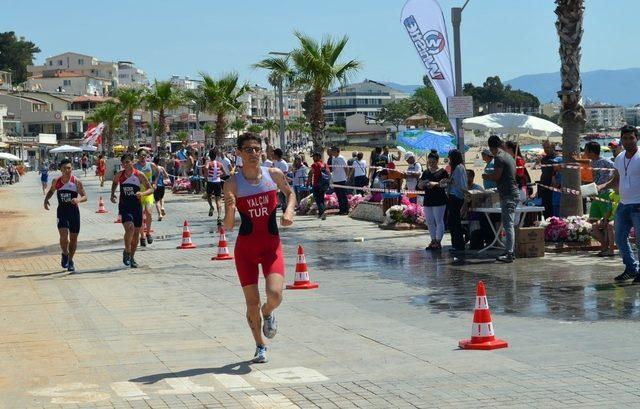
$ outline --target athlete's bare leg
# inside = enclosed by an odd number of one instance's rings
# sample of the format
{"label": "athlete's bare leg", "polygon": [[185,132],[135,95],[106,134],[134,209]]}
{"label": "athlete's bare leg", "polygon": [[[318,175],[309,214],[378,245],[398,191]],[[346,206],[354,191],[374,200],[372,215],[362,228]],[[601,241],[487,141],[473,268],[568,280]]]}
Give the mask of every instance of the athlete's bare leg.
{"label": "athlete's bare leg", "polygon": [[69,255],[69,230],[66,228],[60,228],[62,229],[58,229],[59,233],[59,239],[60,245],[62,252],[62,254],[67,255]]}
{"label": "athlete's bare leg", "polygon": [[155,204],[156,209],[158,216],[158,221],[160,221],[162,220],[162,216],[161,209],[162,208],[161,203],[163,201],[159,200],[161,201],[156,201]]}
{"label": "athlete's bare leg", "polygon": [[248,285],[243,287],[242,287],[244,294],[247,308],[246,313],[246,318],[255,341],[256,345],[265,345],[261,327],[262,327],[262,320],[260,304],[261,304],[259,291],[258,289],[258,285]]}
{"label": "athlete's bare leg", "polygon": [[265,304],[261,307],[262,316],[266,317],[270,316],[277,307],[281,304],[282,300],[282,294],[284,282],[284,277],[279,274],[271,273],[266,278],[266,292],[267,300]]}
{"label": "athlete's bare leg", "polygon": [[144,208],[144,214],[146,227],[146,231],[141,233],[147,235],[145,236],[150,236],[152,220],[151,206],[150,204],[146,204]]}
{"label": "athlete's bare leg", "polygon": [[[129,254],[131,254],[132,240],[134,233],[135,228],[132,222],[124,222],[122,224],[125,231],[124,237],[124,241],[125,251]],[[136,242],[137,244],[137,240],[136,238]]]}
{"label": "athlete's bare leg", "polygon": [[[212,200],[212,194],[210,194],[206,193],[207,203],[208,201],[209,207],[209,214],[211,215],[213,207]],[[216,197],[216,203],[218,210],[218,215],[219,213],[219,207],[218,200]]]}
{"label": "athlete's bare leg", "polygon": [[135,254],[138,245],[140,234],[140,232],[141,228],[138,228],[134,227],[132,233],[132,235],[130,245],[130,249],[129,253],[131,258],[133,258]]}
{"label": "athlete's bare leg", "polygon": [[[217,213],[219,219],[220,217],[221,219],[221,198],[220,196],[216,196],[215,200]],[[211,202],[210,205],[211,207]]]}
{"label": "athlete's bare leg", "polygon": [[72,260],[75,254],[77,247],[77,245],[78,233],[70,233],[69,236],[68,253],[69,251],[69,259]]}

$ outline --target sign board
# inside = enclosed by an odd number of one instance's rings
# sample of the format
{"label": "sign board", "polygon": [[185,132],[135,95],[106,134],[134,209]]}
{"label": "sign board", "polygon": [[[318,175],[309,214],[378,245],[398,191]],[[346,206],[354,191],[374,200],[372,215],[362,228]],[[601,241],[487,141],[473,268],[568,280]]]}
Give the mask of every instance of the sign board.
{"label": "sign board", "polygon": [[202,130],[191,130],[191,134],[189,140],[192,142],[204,142],[204,131]]}
{"label": "sign board", "polygon": [[447,98],[448,114],[449,118],[469,118],[474,116],[473,107],[473,98],[470,96],[453,96]]}
{"label": "sign board", "polygon": [[62,118],[62,113],[58,111],[54,113],[54,118],[57,120],[61,120]]}
{"label": "sign board", "polygon": [[57,136],[56,134],[52,134],[40,133],[38,136],[38,144],[51,145],[56,145],[57,143]]}

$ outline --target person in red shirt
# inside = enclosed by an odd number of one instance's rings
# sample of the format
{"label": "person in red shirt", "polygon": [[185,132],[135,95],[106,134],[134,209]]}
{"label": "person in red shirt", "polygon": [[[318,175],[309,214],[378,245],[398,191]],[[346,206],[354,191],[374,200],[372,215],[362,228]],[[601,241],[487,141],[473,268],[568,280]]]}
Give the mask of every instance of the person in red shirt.
{"label": "person in red shirt", "polygon": [[[314,201],[317,205],[318,211],[318,217],[322,220],[326,220],[325,209],[326,209],[324,196],[328,187],[325,183],[326,176],[330,174],[329,166],[322,161],[322,154],[319,152],[315,152],[312,156],[314,162],[311,166],[311,171],[309,175],[308,183],[312,185]],[[325,176],[322,179],[321,176]]]}
{"label": "person in red shirt", "polygon": [[96,169],[96,175],[98,176],[100,183],[101,188],[104,184],[104,178],[106,171],[106,163],[102,154],[99,154]]}
{"label": "person in red shirt", "polygon": [[524,192],[524,197],[521,196],[521,199],[526,199],[529,195],[530,192],[528,190],[527,185],[531,180],[529,173],[525,166],[525,160],[522,158],[520,149],[516,142],[512,141],[507,141],[504,146],[507,153],[514,157],[516,164],[516,182],[521,193]]}

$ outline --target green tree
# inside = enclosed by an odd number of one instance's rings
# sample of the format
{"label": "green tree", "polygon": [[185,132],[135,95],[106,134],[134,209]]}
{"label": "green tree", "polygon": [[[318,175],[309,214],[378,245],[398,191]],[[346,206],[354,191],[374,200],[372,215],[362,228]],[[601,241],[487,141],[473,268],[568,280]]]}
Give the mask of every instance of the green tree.
{"label": "green tree", "polygon": [[189,133],[186,131],[183,130],[176,132],[176,135],[179,140],[184,143],[188,141]]}
{"label": "green tree", "polygon": [[129,147],[132,148],[135,146],[135,129],[134,112],[142,106],[144,97],[143,90],[130,87],[124,87],[118,89],[116,96],[119,102],[119,106],[126,115],[127,125],[127,133],[129,140]]}
{"label": "green tree", "polygon": [[413,110],[412,114],[419,113],[425,114],[433,118],[435,122],[447,127],[450,127],[448,118],[434,89],[430,87],[419,87],[409,101],[413,105]]}
{"label": "green tree", "polygon": [[290,85],[294,81],[295,73],[289,63],[289,56],[284,57],[272,57],[264,59],[257,63],[252,65],[252,67],[257,68],[265,69],[269,71],[269,82],[278,88],[278,98],[279,102],[278,104],[279,108],[278,117],[282,124],[284,120],[282,109],[283,107],[283,88]]}
{"label": "green tree", "polygon": [[[237,137],[241,136],[240,135],[240,132],[244,130],[247,125],[247,122],[240,118],[236,118],[236,119],[232,121],[229,125],[230,126],[228,127],[237,132]],[[219,146],[221,145],[217,143],[218,147]]]}
{"label": "green tree", "polygon": [[25,40],[24,37],[17,38],[14,31],[0,33],[0,70],[10,71],[13,75],[12,79],[14,84],[19,84],[27,81],[27,66],[33,64],[34,55],[41,51],[33,42]]}
{"label": "green tree", "polygon": [[258,124],[252,124],[247,127],[247,131],[253,133],[260,135],[263,130],[263,127]]}
{"label": "green tree", "polygon": [[[166,117],[167,111],[178,108],[183,105],[184,98],[183,94],[179,89],[174,87],[169,81],[155,81],[154,86],[145,94],[144,99],[147,108],[158,111],[158,125],[156,136],[159,137],[160,149],[164,150],[166,139]],[[157,146],[158,140],[154,139],[154,150]]]}
{"label": "green tree", "polygon": [[232,73],[224,75],[217,80],[205,73],[201,73],[202,81],[202,90],[206,103],[206,111],[216,115],[215,140],[215,145],[221,147],[224,143],[226,128],[226,117],[231,114],[240,111],[244,105],[239,99],[250,90],[248,84],[240,84],[238,74]]}
{"label": "green tree", "polygon": [[273,120],[271,119],[267,119],[263,124],[263,129],[267,131],[267,135],[268,143],[272,145],[271,135],[271,131],[275,131],[279,128],[277,123]]}
{"label": "green tree", "polygon": [[379,119],[392,124],[396,127],[396,132],[399,132],[399,126],[410,116],[414,114],[412,101],[409,99],[401,99],[390,102],[384,105],[378,116]]}
{"label": "green tree", "polygon": [[313,93],[312,106],[310,114],[310,122],[312,130],[313,150],[322,150],[324,146],[324,130],[325,126],[324,111],[324,95],[336,81],[344,85],[349,78],[363,66],[359,60],[350,60],[344,63],[339,61],[349,38],[345,36],[336,40],[329,36],[319,42],[304,34],[296,31],[295,35],[299,41],[299,48],[293,51],[291,55],[297,72],[297,82],[310,87]]}
{"label": "green tree", "polygon": [[[559,50],[561,65],[561,89],[558,94],[561,100],[561,119],[563,130],[563,163],[570,163],[575,162],[575,157],[579,155],[580,143],[579,136],[584,127],[586,119],[585,111],[580,102],[582,86],[580,72],[581,50],[581,43],[583,31],[584,0],[556,0],[556,7],[555,12],[557,16],[556,27],[560,45]],[[578,194],[571,194],[564,192],[561,197],[560,210],[562,216],[581,215],[583,210],[582,205],[582,197]],[[579,191],[581,181],[579,168],[566,168],[562,169],[562,186],[566,188]]]}
{"label": "green tree", "polygon": [[208,141],[208,137],[213,134],[214,130],[214,129],[211,125],[207,124],[205,124],[202,128],[204,134],[205,144],[205,145],[208,149],[210,146]]}
{"label": "green tree", "polygon": [[109,101],[97,106],[90,114],[87,119],[92,122],[97,124],[101,122],[105,123],[105,128],[103,132],[103,136],[102,151],[107,153],[111,152],[113,136],[118,127],[123,122],[122,109],[116,102]]}

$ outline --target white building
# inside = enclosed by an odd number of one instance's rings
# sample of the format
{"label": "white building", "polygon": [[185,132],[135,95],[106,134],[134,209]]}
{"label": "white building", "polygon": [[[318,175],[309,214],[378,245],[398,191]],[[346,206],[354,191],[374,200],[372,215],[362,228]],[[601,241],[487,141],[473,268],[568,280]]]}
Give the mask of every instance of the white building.
{"label": "white building", "polygon": [[47,58],[43,65],[31,65],[27,67],[28,76],[39,77],[51,77],[54,73],[64,71],[72,71],[87,76],[110,80],[113,86],[117,86],[118,82],[118,64],[114,62],[104,61],[100,61],[96,58],[88,55],[71,52],[67,52],[62,54]]}
{"label": "white building", "polygon": [[626,123],[633,126],[639,126],[640,124],[640,106],[638,105],[637,105],[633,107],[625,107],[624,110],[624,114]]}
{"label": "white building", "polygon": [[118,81],[120,86],[145,87],[149,85],[149,82],[146,73],[142,70],[136,67],[132,62],[124,61],[118,61]]}
{"label": "white building", "polygon": [[202,81],[190,78],[189,76],[181,77],[177,75],[172,75],[170,82],[173,86],[182,90],[194,90],[198,88]]}
{"label": "white building", "polygon": [[378,82],[370,80],[366,80],[362,82],[347,85],[338,89],[325,96],[324,110],[325,114],[325,119],[327,123],[334,123],[349,116],[357,113],[361,113],[368,117],[376,117],[384,105],[388,103],[396,100],[408,98],[409,95]]}
{"label": "white building", "polygon": [[560,113],[560,103],[550,102],[548,103],[541,103],[539,106],[539,113],[545,115],[549,117],[553,117],[555,115]]}
{"label": "white building", "polygon": [[[241,100],[245,105],[242,115],[253,122],[260,123],[267,119],[279,120],[279,100],[277,90],[263,87],[258,85],[253,85],[249,92],[242,96]],[[284,116],[285,120],[290,120],[294,118],[304,116],[302,105],[305,95],[304,91],[292,89],[283,91],[283,96]]]}
{"label": "white building", "polygon": [[0,105],[0,140],[2,140],[2,138],[4,135],[4,122],[3,120],[4,118],[7,114],[7,110],[8,110],[6,105]]}
{"label": "white building", "polygon": [[585,106],[587,124],[591,124],[603,128],[621,128],[625,123],[625,109],[621,106],[598,104]]}
{"label": "white building", "polygon": [[48,73],[44,76],[33,76],[28,78],[26,88],[31,91],[41,91],[46,92],[80,96],[84,95],[99,96],[105,96],[109,94],[113,88],[113,84],[112,80],[82,74],[82,73],[70,71],[60,71],[62,72]]}

